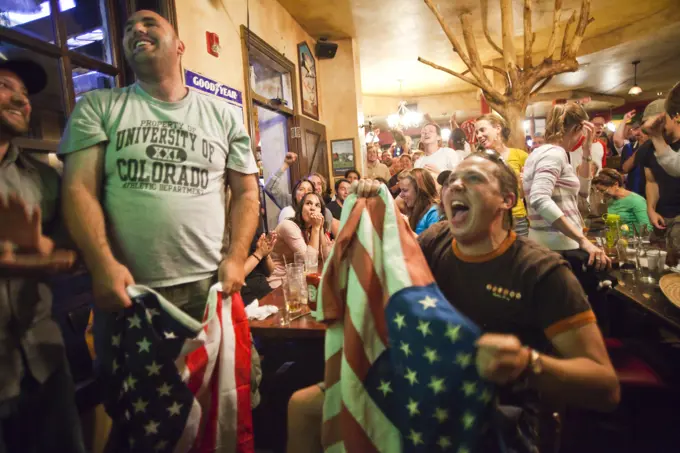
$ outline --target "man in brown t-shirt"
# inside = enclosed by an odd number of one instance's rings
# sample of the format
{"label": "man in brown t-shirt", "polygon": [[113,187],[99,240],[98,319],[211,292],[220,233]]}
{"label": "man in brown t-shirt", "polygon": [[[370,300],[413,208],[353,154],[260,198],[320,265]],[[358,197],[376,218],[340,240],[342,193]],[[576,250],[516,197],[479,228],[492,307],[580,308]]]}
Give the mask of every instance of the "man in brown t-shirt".
{"label": "man in brown t-shirt", "polygon": [[[618,404],[620,397],[618,380],[610,361],[594,316],[581,286],[561,256],[525,238],[517,237],[512,230],[512,209],[516,204],[518,189],[517,176],[494,151],[472,155],[459,164],[442,187],[442,202],[447,219],[434,225],[419,236],[419,242],[439,288],[456,309],[478,324],[484,333],[477,343],[476,367],[482,377],[501,386],[501,403],[522,406],[526,415],[504,432],[504,437],[513,451],[534,451],[528,444],[536,444],[534,405],[538,393],[546,400],[597,410],[613,410]],[[310,427],[319,424],[323,395],[319,388],[314,386],[295,393],[289,406],[289,426],[297,424],[306,428],[312,443],[318,433]],[[357,195],[366,197],[375,195],[379,186],[378,181],[362,180],[352,189]],[[488,452],[499,450],[495,436],[489,436],[479,451]]]}
{"label": "man in brown t-shirt", "polygon": [[[514,391],[513,399],[527,410],[538,393],[550,401],[576,405],[597,410],[610,410],[616,407],[620,398],[618,380],[609,358],[593,313],[581,286],[561,256],[525,238],[517,237],[512,230],[512,209],[515,205],[518,182],[513,171],[494,152],[485,152],[468,157],[452,172],[442,190],[442,202],[447,219],[435,225],[419,236],[421,247],[441,291],[457,309],[478,324],[485,333],[478,342],[477,366],[482,377],[505,387],[505,396]],[[545,353],[556,350],[554,357]],[[517,389],[527,390],[518,394]]]}

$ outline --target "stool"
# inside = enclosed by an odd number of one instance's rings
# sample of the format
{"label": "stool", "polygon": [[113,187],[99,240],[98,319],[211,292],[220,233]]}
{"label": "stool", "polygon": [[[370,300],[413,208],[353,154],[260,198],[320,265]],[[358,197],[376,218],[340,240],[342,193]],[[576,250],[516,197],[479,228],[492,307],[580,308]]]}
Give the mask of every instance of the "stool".
{"label": "stool", "polygon": [[621,341],[615,338],[608,338],[604,341],[621,386],[626,387],[668,389],[667,385],[649,365],[641,358],[629,352]]}

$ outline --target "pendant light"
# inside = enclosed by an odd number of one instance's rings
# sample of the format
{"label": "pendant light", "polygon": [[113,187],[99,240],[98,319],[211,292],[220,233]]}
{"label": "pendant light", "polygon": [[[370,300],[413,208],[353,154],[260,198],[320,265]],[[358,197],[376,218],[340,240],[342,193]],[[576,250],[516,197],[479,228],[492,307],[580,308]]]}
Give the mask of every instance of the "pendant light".
{"label": "pendant light", "polygon": [[642,89],[637,83],[637,67],[641,60],[637,60],[631,63],[634,65],[634,86],[630,88],[630,89],[628,93],[629,95],[636,96],[642,93]]}

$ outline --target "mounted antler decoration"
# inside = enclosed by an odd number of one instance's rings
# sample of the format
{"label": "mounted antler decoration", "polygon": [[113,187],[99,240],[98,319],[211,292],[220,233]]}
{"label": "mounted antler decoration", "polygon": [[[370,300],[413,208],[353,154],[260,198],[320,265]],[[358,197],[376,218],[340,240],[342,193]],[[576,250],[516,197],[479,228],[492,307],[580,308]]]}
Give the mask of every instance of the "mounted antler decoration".
{"label": "mounted antler decoration", "polygon": [[[562,12],[562,0],[555,0],[551,34],[547,49],[546,56],[540,64],[534,66],[532,59],[532,48],[535,37],[532,27],[532,17],[533,7],[532,0],[524,0],[524,56],[522,66],[519,65],[514,42],[512,0],[500,0],[502,27],[502,48],[495,43],[488,30],[488,0],[481,0],[483,33],[491,47],[503,57],[504,68],[483,64],[479,55],[471,23],[471,12],[465,11],[459,15],[465,49],[461,45],[453,31],[434,4],[432,0],[423,0],[437,19],[456,52],[467,67],[466,71],[459,73],[419,57],[420,62],[450,74],[482,90],[489,105],[508,121],[512,129],[511,142],[514,146],[524,146],[524,135],[522,122],[530,98],[541,90],[556,74],[578,71],[579,64],[575,56],[582,42],[586,28],[594,19],[590,18],[590,0],[581,0],[581,7],[576,28],[571,37],[571,29],[576,20],[576,12],[572,13],[564,28],[561,50],[556,57],[556,53]],[[505,81],[505,88],[502,92],[494,87],[485,70],[490,70],[503,74]]]}

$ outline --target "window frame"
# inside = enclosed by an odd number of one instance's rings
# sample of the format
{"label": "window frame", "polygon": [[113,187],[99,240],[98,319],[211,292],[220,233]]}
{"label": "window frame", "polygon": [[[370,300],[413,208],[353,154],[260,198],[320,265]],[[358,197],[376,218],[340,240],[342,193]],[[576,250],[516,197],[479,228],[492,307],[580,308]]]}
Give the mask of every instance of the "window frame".
{"label": "window frame", "polygon": [[[241,25],[241,35],[244,75],[245,87],[244,91],[245,101],[247,108],[247,124],[249,133],[252,135],[255,130],[255,117],[253,110],[257,105],[267,109],[279,112],[287,116],[289,120],[299,114],[299,110],[296,68],[295,63],[290,60],[267,43],[244,25]],[[290,74],[290,80],[293,108],[282,105],[273,105],[269,100],[255,92],[251,86],[250,75],[250,55],[251,51],[256,52],[270,63],[277,67],[276,70],[282,73],[286,72]],[[255,152],[256,144],[251,141],[251,146],[254,154]]]}
{"label": "window frame", "polygon": [[12,45],[46,56],[56,59],[58,64],[63,108],[66,118],[70,115],[75,105],[75,93],[73,81],[73,67],[78,66],[91,69],[114,78],[116,87],[124,86],[127,81],[124,58],[121,52],[121,36],[120,32],[121,20],[117,13],[125,14],[129,11],[130,1],[110,0],[100,0],[100,7],[104,8],[103,14],[111,48],[111,64],[96,59],[82,54],[74,50],[68,50],[66,30],[58,0],[49,0],[50,10],[50,21],[52,25],[55,40],[54,44],[22,33],[8,28],[0,28],[0,39]]}

